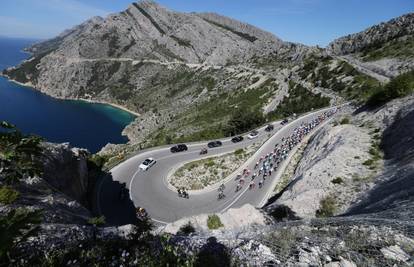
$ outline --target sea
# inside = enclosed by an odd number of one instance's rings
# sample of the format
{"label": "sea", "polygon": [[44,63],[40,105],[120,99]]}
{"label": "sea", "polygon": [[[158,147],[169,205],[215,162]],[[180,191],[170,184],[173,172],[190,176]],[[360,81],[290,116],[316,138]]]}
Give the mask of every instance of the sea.
{"label": "sea", "polygon": [[[133,114],[110,105],[73,100],[62,100],[54,98],[39,92],[32,88],[19,85],[10,81],[3,77],[0,77],[0,121],[6,121],[13,124],[24,133],[36,135],[43,137],[46,141],[58,143],[68,142],[75,147],[85,148],[94,154],[108,143],[118,144],[128,142],[127,137],[122,135],[122,130],[137,117]],[[8,67],[17,65],[23,60],[31,56],[22,50],[37,40],[33,40],[19,39],[0,37],[0,71]]]}

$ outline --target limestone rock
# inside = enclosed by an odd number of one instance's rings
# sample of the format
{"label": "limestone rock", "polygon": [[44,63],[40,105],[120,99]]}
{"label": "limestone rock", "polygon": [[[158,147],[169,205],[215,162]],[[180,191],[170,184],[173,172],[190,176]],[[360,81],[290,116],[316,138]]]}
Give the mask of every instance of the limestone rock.
{"label": "limestone rock", "polygon": [[405,262],[409,260],[410,258],[411,257],[398,246],[396,245],[393,246],[391,246],[383,248],[380,250],[384,256],[385,258],[395,260],[401,262]]}

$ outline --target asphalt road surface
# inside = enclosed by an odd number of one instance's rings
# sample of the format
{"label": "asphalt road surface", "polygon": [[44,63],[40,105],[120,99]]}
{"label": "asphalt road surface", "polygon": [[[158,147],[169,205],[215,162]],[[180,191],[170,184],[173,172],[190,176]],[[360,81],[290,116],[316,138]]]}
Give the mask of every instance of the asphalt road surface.
{"label": "asphalt road surface", "polygon": [[[255,164],[261,156],[271,152],[276,143],[281,143],[281,138],[290,136],[294,129],[302,124],[310,121],[325,112],[335,108],[331,107],[313,112],[302,116],[284,126],[277,122],[273,122],[274,130],[269,133],[264,130],[266,126],[258,129],[259,135],[256,139],[248,140],[247,134],[243,134],[244,140],[238,143],[232,143],[230,138],[221,139],[223,146],[216,148],[208,149],[208,155],[199,155],[200,150],[207,146],[207,142],[193,143],[188,145],[188,151],[176,153],[171,153],[168,147],[156,148],[142,152],[123,162],[111,170],[112,178],[104,179],[100,185],[97,194],[98,210],[107,216],[116,217],[122,207],[119,203],[119,189],[114,189],[113,182],[124,183],[129,190],[129,196],[135,206],[144,207],[155,222],[162,223],[169,223],[184,217],[205,213],[213,213],[222,212],[230,208],[239,207],[247,203],[259,207],[263,205],[269,197],[283,171],[274,172],[266,181],[262,189],[257,186],[253,190],[248,190],[249,177],[242,189],[236,192],[236,186],[238,182],[235,178],[237,173],[241,173],[243,169],[253,170]],[[237,170],[225,179],[224,199],[218,200],[217,186],[210,189],[196,192],[190,191],[189,199],[179,197],[176,190],[167,184],[167,177],[169,173],[185,163],[204,158],[232,152],[240,148],[244,148],[258,142],[265,142],[252,157],[251,157]],[[153,158],[158,162],[146,171],[140,170],[139,166],[148,156]],[[311,134],[315,133],[314,129]]]}

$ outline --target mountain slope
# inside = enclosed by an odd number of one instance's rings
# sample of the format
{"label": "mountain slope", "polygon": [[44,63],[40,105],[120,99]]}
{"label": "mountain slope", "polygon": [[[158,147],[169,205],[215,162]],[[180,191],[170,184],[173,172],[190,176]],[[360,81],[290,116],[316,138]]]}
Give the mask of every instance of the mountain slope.
{"label": "mountain slope", "polygon": [[[282,100],[289,90],[287,86],[282,90],[278,90],[282,84],[286,85],[289,70],[273,73],[268,75],[259,68],[251,68],[249,62],[262,58],[278,59],[282,67],[297,63],[313,49],[302,45],[284,42],[273,35],[248,24],[244,23],[212,13],[182,13],[169,10],[152,1],[141,1],[130,5],[125,11],[111,15],[106,18],[95,17],[78,26],[66,31],[54,39],[35,45],[28,49],[34,56],[16,68],[11,68],[2,73],[14,80],[30,85],[51,96],[67,99],[88,99],[118,104],[143,115],[125,131],[134,142],[141,142],[149,136],[161,135],[155,143],[165,139],[159,131],[165,127],[168,135],[174,134],[173,140],[184,138],[212,138],[224,134],[221,125],[225,125],[236,107],[245,107],[253,112],[259,112],[274,98]],[[228,107],[215,110],[215,120],[211,120],[212,107]],[[200,118],[199,114],[207,114]],[[272,104],[273,109],[278,105]]]}
{"label": "mountain slope", "polygon": [[414,13],[411,13],[395,18],[387,22],[373,26],[361,32],[345,36],[331,42],[328,46],[328,50],[337,55],[341,55],[359,52],[369,48],[380,47],[384,44],[395,39],[414,34]]}
{"label": "mountain slope", "polygon": [[[374,26],[371,30],[337,40],[326,49],[285,42],[274,36],[251,25],[212,13],[182,13],[169,10],[152,1],[133,2],[125,11],[103,18],[95,17],[78,26],[64,32],[56,38],[32,46],[29,50],[34,56],[15,68],[6,69],[3,74],[14,80],[31,86],[51,96],[67,99],[85,99],[116,104],[142,114],[123,131],[137,147],[141,142],[145,146],[159,145],[171,142],[182,142],[221,137],[227,133],[225,127],[238,110],[252,114],[263,114],[267,120],[279,118],[321,107],[322,103],[337,103],[345,98],[364,101],[380,86],[374,77],[388,78],[408,68],[414,61],[407,57],[403,59],[387,58],[385,70],[375,76],[380,71],[361,64],[377,64],[377,62],[363,62],[358,53],[346,54],[348,65],[340,55],[380,41],[395,42],[394,37],[403,33],[412,33],[412,15],[407,15],[383,25]],[[357,42],[363,37],[372,43]],[[382,39],[385,31],[389,39]]]}
{"label": "mountain slope", "polygon": [[32,50],[40,51],[55,50],[53,55],[62,55],[66,57],[95,58],[131,58],[136,60],[149,59],[155,59],[163,61],[180,61],[190,63],[200,63],[224,65],[229,61],[238,62],[248,59],[257,54],[264,54],[275,52],[287,45],[272,34],[263,31],[250,25],[214,14],[179,13],[167,9],[152,1],[142,1],[130,5],[127,10],[120,13],[111,15],[104,19],[100,18],[94,18],[66,32],[54,39],[33,47]]}
{"label": "mountain slope", "polygon": [[409,70],[414,67],[414,13],[411,13],[395,18],[387,22],[373,26],[361,32],[349,35],[335,40],[328,45],[327,50],[332,55],[342,56],[351,64],[355,67],[367,73],[373,72],[385,77],[391,78]]}

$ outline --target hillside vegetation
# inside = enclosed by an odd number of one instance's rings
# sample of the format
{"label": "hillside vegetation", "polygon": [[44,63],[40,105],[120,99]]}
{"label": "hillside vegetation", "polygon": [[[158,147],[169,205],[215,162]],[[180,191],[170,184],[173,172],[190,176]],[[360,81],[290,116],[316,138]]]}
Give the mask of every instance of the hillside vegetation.
{"label": "hillside vegetation", "polygon": [[388,102],[394,99],[404,97],[414,92],[414,69],[412,71],[402,74],[394,78],[388,83],[377,90],[377,92],[370,97],[367,102],[368,106],[377,106]]}

